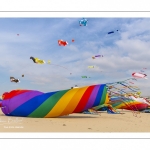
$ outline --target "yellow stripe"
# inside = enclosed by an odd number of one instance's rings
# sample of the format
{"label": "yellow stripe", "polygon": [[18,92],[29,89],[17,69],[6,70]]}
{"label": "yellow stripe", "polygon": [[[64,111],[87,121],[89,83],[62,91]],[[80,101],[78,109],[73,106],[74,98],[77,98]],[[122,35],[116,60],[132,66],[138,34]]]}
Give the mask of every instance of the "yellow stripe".
{"label": "yellow stripe", "polygon": [[108,92],[106,95],[105,104],[109,103],[110,101],[109,97],[108,96]]}
{"label": "yellow stripe", "polygon": [[125,109],[129,108],[133,109],[131,108],[135,106],[133,105],[140,104],[140,103],[135,101],[133,102],[124,102],[123,104],[123,102],[120,104],[116,106],[115,107],[115,108],[120,109]]}
{"label": "yellow stripe", "polygon": [[[55,117],[60,116],[60,115],[64,110],[72,98],[76,94],[79,89],[80,88],[77,88],[70,90],[61,97],[60,99],[49,113],[45,116],[46,118],[49,117]],[[73,107],[72,105],[71,108]]]}
{"label": "yellow stripe", "polygon": [[70,114],[74,111],[82,97],[85,92],[89,86],[86,87],[78,89],[77,93],[71,98],[73,99],[70,99],[70,101],[64,110],[61,114],[61,116],[65,115],[66,114]]}

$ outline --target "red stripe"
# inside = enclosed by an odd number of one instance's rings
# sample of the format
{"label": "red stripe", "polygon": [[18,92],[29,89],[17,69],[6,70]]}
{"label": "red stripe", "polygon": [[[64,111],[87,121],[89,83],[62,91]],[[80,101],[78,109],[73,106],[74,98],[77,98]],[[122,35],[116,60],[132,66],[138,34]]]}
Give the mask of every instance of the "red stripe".
{"label": "red stripe", "polygon": [[73,112],[73,113],[82,112],[83,111],[85,107],[92,92],[95,86],[90,86],[90,88],[89,86],[83,95],[77,106]]}
{"label": "red stripe", "polygon": [[11,90],[13,91],[3,93],[2,97],[3,99],[4,100],[9,99],[17,95],[24,93],[28,91],[31,91],[29,90]]}
{"label": "red stripe", "polygon": [[124,107],[123,109],[131,110],[138,111],[143,110],[149,107],[147,106],[149,105],[142,103],[138,104],[129,104],[129,107],[128,108]]}

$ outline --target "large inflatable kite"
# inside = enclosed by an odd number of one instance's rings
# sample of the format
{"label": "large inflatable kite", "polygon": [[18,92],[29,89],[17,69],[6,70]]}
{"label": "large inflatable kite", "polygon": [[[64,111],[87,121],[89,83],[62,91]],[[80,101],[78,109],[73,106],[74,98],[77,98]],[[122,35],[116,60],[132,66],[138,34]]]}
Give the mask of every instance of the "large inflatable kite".
{"label": "large inflatable kite", "polygon": [[108,101],[110,100],[108,98],[106,84],[100,84],[98,85],[94,85],[76,88],[59,91],[44,93],[39,91],[29,90],[14,90],[8,93],[7,92],[2,95],[3,100],[1,101],[0,102],[1,109],[4,114],[8,116],[12,116],[31,117],[44,118],[57,117],[67,115],[73,113],[77,113],[82,112],[96,106],[103,104]]}
{"label": "large inflatable kite", "polygon": [[146,100],[145,102],[143,98],[133,98],[133,96],[132,96],[128,98],[117,98],[115,99],[111,98],[111,100],[110,104],[112,104],[112,107],[116,109],[125,109],[129,110],[140,111],[144,110],[148,108],[150,108],[150,103],[147,103]]}

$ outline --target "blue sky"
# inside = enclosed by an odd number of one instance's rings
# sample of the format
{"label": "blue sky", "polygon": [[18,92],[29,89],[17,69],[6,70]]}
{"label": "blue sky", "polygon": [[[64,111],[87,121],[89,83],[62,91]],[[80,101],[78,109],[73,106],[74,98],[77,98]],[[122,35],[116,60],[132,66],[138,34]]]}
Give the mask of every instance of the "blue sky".
{"label": "blue sky", "polygon": [[[149,95],[150,87],[149,71],[150,65],[149,61],[150,59],[150,18],[87,18],[88,22],[87,26],[79,26],[79,21],[83,18],[0,18],[0,51],[1,55],[0,72],[1,77],[0,80],[0,93],[20,88],[25,89],[39,90],[45,92],[67,89],[75,85],[81,86],[119,81],[132,77],[131,74],[134,72],[138,72],[144,67],[148,68],[145,73],[147,74],[148,80],[140,79],[134,83],[140,88],[143,95]],[[46,61],[51,60],[51,63],[59,65],[64,67],[45,64],[41,65],[34,64],[30,57],[30,56],[37,57]],[[62,39],[70,43],[65,47],[58,46],[58,39]],[[10,76],[20,79],[21,83],[10,83]],[[92,60],[92,56],[100,54],[105,57]],[[88,69],[89,64],[96,67],[93,69]],[[81,76],[90,76],[90,78],[81,78]],[[111,31],[116,31],[112,34],[106,34]],[[71,42],[73,38],[76,42]],[[24,74],[24,79],[22,76]]]}

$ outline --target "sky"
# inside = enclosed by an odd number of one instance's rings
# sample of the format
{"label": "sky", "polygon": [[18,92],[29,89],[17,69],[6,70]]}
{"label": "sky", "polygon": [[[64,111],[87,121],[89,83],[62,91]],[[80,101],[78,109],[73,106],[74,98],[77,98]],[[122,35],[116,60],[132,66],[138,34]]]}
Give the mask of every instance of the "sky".
{"label": "sky", "polygon": [[[150,80],[149,76],[150,72],[150,18],[86,18],[88,21],[87,26],[80,26],[79,21],[83,18],[73,18],[0,18],[0,52],[1,56],[0,65],[0,95],[15,89],[23,89],[38,90],[44,92],[48,92],[69,89],[77,84],[80,87],[88,85],[98,84],[102,84],[125,80],[132,77],[132,73],[139,72],[143,68],[147,68],[145,71],[148,79],[140,79],[134,82],[134,85],[139,87],[143,96],[150,96],[149,92],[150,90]],[[50,60],[52,64],[36,64],[29,58],[32,56],[46,61]],[[61,39],[68,42],[68,46],[59,46],[57,41]],[[10,82],[10,76],[20,79],[19,83]],[[91,58],[96,55],[103,55],[104,57],[93,59]],[[112,35],[107,33],[111,31],[115,31]],[[87,76],[91,78],[83,78],[80,76]],[[94,68],[88,68],[88,66],[94,66]],[[71,42],[73,38],[75,42]],[[23,73],[25,77],[21,77]]]}

